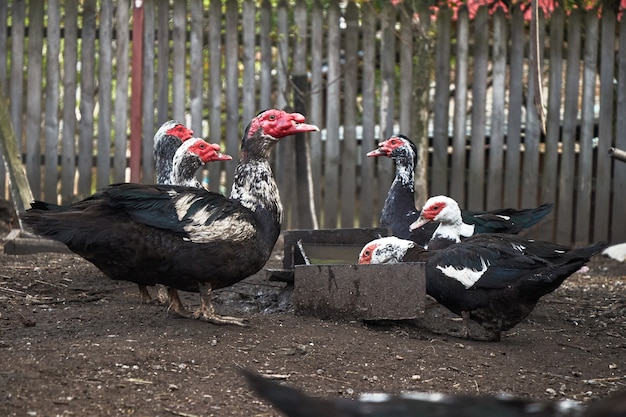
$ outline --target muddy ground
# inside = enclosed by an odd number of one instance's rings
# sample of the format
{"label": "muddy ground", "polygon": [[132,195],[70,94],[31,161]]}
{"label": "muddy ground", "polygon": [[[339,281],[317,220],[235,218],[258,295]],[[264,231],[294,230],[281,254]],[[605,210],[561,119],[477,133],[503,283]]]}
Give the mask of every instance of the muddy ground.
{"label": "muddy ground", "polygon": [[[174,318],[163,305],[141,304],[135,284],[108,280],[93,266],[78,256],[55,253],[33,255],[0,255],[0,415],[14,416],[99,415],[171,416],[276,416],[280,414],[250,391],[237,369],[250,368],[318,396],[353,397],[366,392],[426,391],[479,394],[504,392],[536,399],[573,399],[583,401],[602,398],[626,387],[626,265],[601,256],[592,259],[589,272],[576,274],[555,292],[543,298],[529,318],[496,343],[469,341],[444,334],[460,327],[460,322],[445,310],[431,303],[423,319],[407,322],[366,323],[351,321],[329,321],[294,315],[287,305],[281,312],[279,296],[285,284],[268,282],[262,272],[220,293],[216,298],[217,311],[249,318],[249,328],[214,325],[195,320]],[[192,309],[199,305],[198,295],[183,293],[183,301]],[[280,265],[279,250],[270,262],[270,266]]]}

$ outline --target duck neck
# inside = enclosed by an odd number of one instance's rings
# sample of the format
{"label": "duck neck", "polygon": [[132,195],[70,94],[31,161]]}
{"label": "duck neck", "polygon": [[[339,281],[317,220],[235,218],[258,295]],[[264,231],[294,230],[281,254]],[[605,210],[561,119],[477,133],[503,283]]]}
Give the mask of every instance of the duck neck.
{"label": "duck neck", "polygon": [[440,249],[448,246],[451,244],[461,242],[460,238],[463,224],[461,219],[450,222],[443,222],[439,224],[432,236],[428,245],[428,249]]}
{"label": "duck neck", "polygon": [[277,185],[274,179],[269,162],[266,158],[249,158],[244,154],[240,162],[236,168],[232,187],[231,191],[230,198],[238,201],[245,207],[252,211],[255,215],[270,216],[274,222],[282,223],[283,210]]}

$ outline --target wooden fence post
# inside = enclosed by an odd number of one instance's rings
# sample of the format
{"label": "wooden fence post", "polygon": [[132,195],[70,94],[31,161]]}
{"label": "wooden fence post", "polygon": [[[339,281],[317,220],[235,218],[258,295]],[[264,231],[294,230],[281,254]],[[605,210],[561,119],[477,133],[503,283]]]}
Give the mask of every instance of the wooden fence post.
{"label": "wooden fence post", "polygon": [[[1,152],[4,157],[6,167],[9,175],[11,186],[11,193],[16,212],[19,215],[25,212],[25,206],[34,200],[22,163],[17,147],[15,136],[12,126],[11,120],[2,88],[0,85],[0,140]],[[20,219],[20,229],[22,223]]]}
{"label": "wooden fence post", "polygon": [[142,0],[135,0],[133,11],[132,59],[131,104],[130,154],[130,181],[138,183],[141,179],[142,126],[142,118],[143,58],[143,23],[144,17],[143,4]]}

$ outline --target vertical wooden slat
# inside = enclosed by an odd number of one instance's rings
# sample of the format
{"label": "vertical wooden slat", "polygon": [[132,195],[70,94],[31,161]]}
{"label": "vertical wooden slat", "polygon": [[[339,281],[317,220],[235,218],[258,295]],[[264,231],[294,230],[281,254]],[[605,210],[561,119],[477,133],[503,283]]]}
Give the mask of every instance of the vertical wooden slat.
{"label": "vertical wooden slat", "polygon": [[328,69],[326,83],[326,134],[324,168],[325,181],[324,186],[324,210],[323,215],[325,228],[338,228],[338,204],[340,199],[338,182],[340,159],[339,127],[340,123],[340,105],[339,100],[341,71],[340,64],[340,41],[339,22],[340,16],[338,4],[334,2],[328,6],[327,15],[327,57]]}
{"label": "vertical wooden slat", "polygon": [[25,5],[26,1],[18,1],[13,3],[11,42],[12,43],[11,58],[11,73],[9,86],[10,108],[11,121],[15,135],[18,151],[23,152],[22,142],[23,110],[23,102],[24,54],[27,49],[25,43],[25,22],[26,18]]}
{"label": "vertical wooden slat", "polygon": [[[524,139],[523,170],[522,175],[522,188],[521,205],[524,207],[534,207],[537,203],[539,192],[539,146],[541,139],[541,123],[535,102],[538,89],[535,84],[536,82],[535,77],[531,75],[531,68],[538,64],[530,62],[528,74],[526,107],[526,125]],[[538,56],[541,63],[543,55],[543,32],[544,24],[543,15],[540,10],[538,22],[539,43],[537,46],[533,40],[530,41],[530,48],[540,47],[537,53],[531,53],[531,56]],[[541,80],[541,74],[539,74],[539,80]]]}
{"label": "vertical wooden slat", "polygon": [[242,118],[244,123],[248,123],[260,109],[256,108],[255,68],[255,56],[256,52],[255,41],[255,34],[256,30],[255,21],[256,8],[253,0],[244,0],[242,6],[242,29],[243,33],[242,40],[242,60],[243,68],[242,91]]}
{"label": "vertical wooden slat", "polygon": [[59,61],[60,45],[60,5],[58,0],[48,0],[48,11],[46,57],[46,92],[45,115],[45,160],[44,193],[43,197],[45,201],[57,201],[58,197],[57,189],[57,185],[59,177],[58,168],[59,142],[59,117],[58,113],[59,105],[59,95],[60,87],[59,83],[60,73]]}
{"label": "vertical wooden slat", "polygon": [[[134,35],[132,40],[131,69],[130,122],[130,146],[129,159],[130,181],[137,183],[141,181],[142,173],[141,167],[142,149],[142,122],[143,78],[143,42],[144,12],[143,3],[134,1],[132,15],[132,31]],[[146,181],[151,182],[152,178],[146,178]]]}
{"label": "vertical wooden slat", "polygon": [[[222,47],[221,32],[222,20],[221,1],[211,1],[208,15],[209,49],[209,133],[211,142],[225,144],[224,137],[222,133],[222,88],[221,75]],[[213,163],[208,165],[209,175],[208,177],[210,189],[217,192],[220,188],[221,174],[220,169],[223,163]],[[238,152],[230,154],[235,159],[237,159]],[[227,195],[231,190],[227,189]]]}
{"label": "vertical wooden slat", "polygon": [[28,99],[26,109],[26,123],[25,127],[26,141],[26,167],[28,180],[34,197],[38,199],[42,197],[41,188],[42,181],[41,174],[41,120],[42,98],[42,57],[41,52],[43,48],[43,22],[44,0],[34,0],[30,2],[29,13],[28,54],[27,77],[28,82],[26,92]]}
{"label": "vertical wooden slat", "polygon": [[[323,127],[324,89],[322,81],[322,64],[324,55],[323,48],[323,26],[324,22],[322,12],[322,7],[319,0],[315,0],[312,5],[311,16],[311,62],[310,66],[311,76],[311,91],[310,112],[309,116],[311,123],[317,124],[321,128]],[[322,173],[322,160],[323,156],[322,151],[324,143],[321,140],[321,132],[314,132],[308,135],[311,139],[310,143],[311,157],[311,173],[315,186],[313,192],[313,196],[315,207],[319,209],[322,207],[321,195]],[[318,209],[318,222],[320,221],[319,214]]]}
{"label": "vertical wooden slat", "polygon": [[[238,31],[232,29],[238,27],[238,5],[236,0],[227,0],[226,5],[225,27],[231,30],[225,30],[225,84],[226,122],[225,126],[226,134],[226,153],[233,155],[237,154],[239,147],[240,134],[239,127],[239,95],[238,82],[239,76]],[[233,170],[226,170],[226,188],[230,191],[233,181]]]}
{"label": "vertical wooden slat", "polygon": [[260,79],[260,111],[272,107],[272,102],[271,98],[272,92],[272,50],[271,38],[272,28],[272,6],[270,0],[263,0],[261,6],[259,25],[261,62]]}
{"label": "vertical wooden slat", "polygon": [[448,119],[450,94],[449,88],[450,84],[451,36],[451,13],[449,9],[445,8],[439,12],[437,20],[437,33],[435,47],[436,52],[435,61],[435,90],[433,114],[433,148],[430,184],[430,195],[446,194],[448,190],[448,172],[449,118]]}
{"label": "vertical wooden slat", "polygon": [[[413,31],[413,10],[404,2],[399,17],[400,22],[399,45],[399,58],[400,86],[414,85],[413,77],[414,67],[413,62],[414,58]],[[413,116],[413,88],[401,88],[399,90],[399,132],[411,137],[411,128]]]}
{"label": "vertical wooden slat", "polygon": [[[376,116],[375,80],[376,40],[376,15],[373,7],[363,7],[361,20],[362,30],[362,43],[363,57],[361,90],[362,94],[361,102],[362,108],[362,143],[364,153],[374,149],[378,138],[374,136]],[[376,189],[375,166],[380,158],[370,158],[363,156],[361,167],[361,191],[360,195],[361,215],[361,225],[377,225],[379,220],[381,209],[377,209],[376,205],[382,208],[384,200],[375,204]]]}
{"label": "vertical wooden slat", "polygon": [[5,93],[8,91],[7,56],[8,47],[7,40],[8,9],[8,2],[1,2],[0,5],[0,87]]}
{"label": "vertical wooden slat", "polygon": [[[305,138],[309,135],[301,134],[296,135],[295,152],[296,177],[294,181],[297,201],[297,216],[293,216],[292,226],[301,229],[310,229],[317,228],[318,224],[313,196],[313,189],[316,188],[311,175],[311,163],[309,142]],[[293,67],[292,71],[294,110],[310,117],[308,99],[310,91],[307,74],[309,47],[309,33],[307,7],[304,2],[297,2],[294,9],[294,23],[296,30],[296,41],[293,47]]]}
{"label": "vertical wooden slat", "polygon": [[74,189],[74,183],[76,172],[75,152],[76,148],[76,99],[77,77],[77,38],[78,4],[77,0],[66,0],[65,5],[63,51],[63,88],[62,153],[61,194],[61,204],[68,204],[73,201]]}
{"label": "vertical wooden slat", "polygon": [[343,88],[343,148],[341,152],[342,169],[340,179],[341,197],[341,227],[350,228],[358,226],[355,222],[358,218],[356,200],[356,168],[358,161],[362,159],[363,151],[359,156],[357,147],[356,126],[357,122],[355,109],[356,105],[358,66],[358,10],[355,3],[351,1],[347,6],[344,17],[346,25],[344,41]]}
{"label": "vertical wooden slat", "polygon": [[608,241],[610,234],[610,207],[611,171],[611,165],[607,160],[608,150],[612,145],[614,118],[614,77],[616,26],[615,12],[607,9],[602,13],[601,40],[600,49],[601,65],[600,70],[599,123],[597,155],[595,187],[593,233],[591,240],[595,241],[604,240]]}
{"label": "vertical wooden slat", "polygon": [[[158,0],[158,7],[157,11],[158,21],[158,43],[157,60],[158,64],[157,75],[157,125],[160,126],[166,121],[175,118],[170,111],[170,97],[169,93],[170,81],[169,74],[170,52],[169,28],[170,20],[170,15],[169,0]],[[180,122],[184,122],[182,119]]]}
{"label": "vertical wooden slat", "polygon": [[[157,47],[155,33],[155,0],[149,0],[143,2],[144,18],[143,43],[143,74],[142,105],[142,136],[143,140],[142,155],[143,159],[142,170],[144,183],[156,183],[155,164],[153,152],[154,142],[154,134],[157,129],[155,125],[155,52]],[[121,118],[119,127],[116,122],[116,129],[123,129],[123,133],[116,131],[115,148],[115,167],[114,174],[115,178],[123,178],[126,150],[126,105],[128,94],[128,85],[127,80],[123,83],[117,80],[117,93],[121,100],[115,102],[116,120],[118,113]],[[120,38],[120,32],[128,33],[123,19],[123,14],[127,15],[128,3],[124,2],[118,5],[118,49],[117,53],[118,59],[118,73],[128,75],[128,36],[124,39]],[[120,8],[126,11],[121,13]]]}
{"label": "vertical wooden slat", "polygon": [[557,204],[557,217],[556,242],[564,244],[571,244],[573,237],[572,230],[575,218],[574,193],[575,165],[575,149],[576,129],[578,112],[580,64],[581,30],[581,11],[575,10],[570,15],[568,21],[569,25],[567,35],[568,41],[566,71],[565,98],[563,109],[562,146],[559,174],[559,190]]}
{"label": "vertical wooden slat", "polygon": [[526,84],[524,78],[524,24],[523,15],[519,4],[512,8],[511,27],[510,67],[509,80],[509,107],[508,111],[505,168],[507,174],[504,181],[504,207],[518,207],[520,200],[520,187],[521,159],[520,150],[522,125],[521,127],[523,89]]}
{"label": "vertical wooden slat", "polygon": [[196,136],[202,137],[202,121],[204,104],[203,101],[203,84],[204,76],[203,53],[203,4],[202,0],[190,0],[190,12],[191,28],[190,26],[189,77],[190,89],[189,93],[191,122],[190,126]]}
{"label": "vertical wooden slat", "polygon": [[[129,67],[129,20],[130,0],[121,0],[117,2],[116,24],[116,96],[114,105],[115,123],[113,182],[124,182],[126,177],[126,155],[128,136],[128,89]],[[144,88],[153,95],[149,105],[144,102],[144,125],[154,126],[154,71],[152,70],[149,75],[144,72]],[[150,45],[146,50],[151,50],[150,63],[154,63],[154,3],[152,0],[144,4],[144,9],[147,13],[149,7],[151,14],[150,24],[151,22],[150,34],[144,34]],[[144,159],[144,174],[146,179],[154,179],[153,165],[148,163]],[[144,57],[144,66],[148,58]],[[148,166],[152,170],[147,170]]]}
{"label": "vertical wooden slat", "polygon": [[575,242],[583,244],[590,242],[592,222],[592,211],[591,207],[592,195],[593,155],[594,125],[594,112],[596,81],[596,73],[598,42],[599,35],[597,14],[593,11],[588,11],[585,17],[585,33],[583,67],[582,106],[580,134],[579,141],[580,151],[578,169],[578,186],[576,204],[576,215]]}
{"label": "vertical wooden slat", "polygon": [[81,118],[79,122],[78,167],[79,171],[78,184],[78,193],[80,198],[86,197],[92,193],[92,166],[94,130],[95,88],[95,47],[96,25],[96,0],[85,0],[83,5],[81,54],[80,110]]}
{"label": "vertical wooden slat", "polygon": [[[0,90],[6,93],[8,92],[7,55],[8,48],[7,39],[7,26],[8,6],[8,2],[1,2],[0,5]],[[6,181],[6,173],[4,164],[0,164],[0,198],[7,198]]]}
{"label": "vertical wooden slat", "polygon": [[452,168],[451,177],[455,179],[450,183],[450,195],[456,200],[460,202],[464,202],[466,198],[466,194],[467,144],[467,106],[469,51],[469,16],[467,7],[463,6],[458,10],[456,41],[455,82],[453,132],[453,143]]}
{"label": "vertical wooden slat", "polygon": [[[396,67],[395,62],[395,7],[390,3],[386,3],[381,12],[380,45],[380,106],[379,110],[380,116],[379,132],[381,140],[390,137],[393,133],[395,94],[395,71]],[[378,199],[381,203],[381,207],[386,198],[391,183],[394,176],[394,171],[393,162],[388,158],[384,158],[377,162],[378,175],[380,184],[377,188],[378,194]]]}
{"label": "vertical wooden slat", "polygon": [[172,112],[173,118],[185,124],[185,105],[186,89],[185,85],[186,51],[186,29],[187,31],[186,1],[174,1],[173,6],[172,52]]}
{"label": "vertical wooden slat", "polygon": [[98,44],[99,56],[99,60],[98,79],[99,77],[98,92],[98,129],[96,185],[98,189],[105,186],[110,183],[110,170],[111,126],[112,116],[111,112],[112,104],[112,39],[113,17],[113,5],[111,0],[101,0],[100,5],[100,11],[99,40]]}
{"label": "vertical wooden slat", "polygon": [[[555,203],[557,198],[559,148],[560,138],[563,71],[564,12],[561,7],[552,14],[550,22],[550,38],[549,77],[549,87],[547,117],[547,132],[545,140],[545,152],[542,167],[542,175],[540,203]],[[548,217],[534,228],[539,236],[546,240],[554,240],[555,212]]]}
{"label": "vertical wooden slat", "polygon": [[492,88],[491,119],[491,126],[489,138],[488,180],[486,209],[495,209],[503,207],[502,197],[503,193],[504,138],[505,120],[506,65],[507,61],[507,27],[508,23],[502,9],[498,8],[493,16],[493,44],[492,55],[493,65]]}
{"label": "vertical wooden slat", "polygon": [[472,210],[480,210],[484,208],[485,186],[485,175],[483,170],[485,163],[485,148],[486,98],[488,54],[488,8],[484,6],[478,10],[474,23],[475,34],[474,38],[475,52],[473,69],[472,110],[471,118],[472,126],[471,145],[469,163],[469,175],[467,207]]}
{"label": "vertical wooden slat", "polygon": [[[289,51],[289,34],[288,5],[286,0],[281,0],[278,4],[276,17],[277,19],[277,52],[276,56],[277,60],[276,67],[277,72],[275,77],[276,87],[276,107],[280,109],[289,107],[288,111],[294,109],[288,103],[289,88],[288,84],[289,76],[289,65],[288,61]],[[277,172],[276,180],[283,203],[284,209],[284,223],[288,228],[291,222],[293,202],[294,201],[293,180],[295,160],[294,143],[293,139],[282,142],[274,151],[276,163],[274,170]]]}
{"label": "vertical wooden slat", "polygon": [[[611,224],[611,242],[616,243],[626,241],[626,216],[623,215],[626,208],[626,163],[619,161],[613,161],[613,198]],[[618,54],[617,70],[616,105],[616,115],[626,115],[626,19],[622,16],[619,27],[619,44],[621,47]],[[617,116],[615,123],[615,147],[626,151],[626,117]]]}

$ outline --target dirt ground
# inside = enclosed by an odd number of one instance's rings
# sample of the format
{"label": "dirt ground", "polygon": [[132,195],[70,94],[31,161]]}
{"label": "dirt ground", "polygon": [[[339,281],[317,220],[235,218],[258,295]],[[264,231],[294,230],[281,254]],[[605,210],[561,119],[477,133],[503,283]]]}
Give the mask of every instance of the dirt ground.
{"label": "dirt ground", "polygon": [[[626,387],[626,265],[601,256],[592,259],[588,273],[577,273],[555,292],[543,298],[529,318],[506,335],[501,342],[475,342],[448,336],[444,332],[460,328],[460,322],[445,310],[431,303],[423,319],[405,322],[368,323],[349,321],[329,321],[294,315],[284,297],[283,283],[268,282],[263,272],[220,292],[216,298],[217,311],[249,318],[249,328],[213,325],[196,320],[173,318],[162,305],[141,304],[135,284],[108,280],[96,268],[76,255],[45,253],[35,255],[0,255],[0,415],[15,416],[116,415],[163,416],[280,416],[271,406],[257,398],[237,370],[244,367],[280,379],[313,395],[325,397],[354,397],[367,392],[429,391],[433,392],[483,394],[504,392],[527,398],[588,400],[603,398]],[[198,295],[183,293],[183,300],[191,309],[199,305]],[[280,265],[280,252],[276,252],[268,266]]]}

